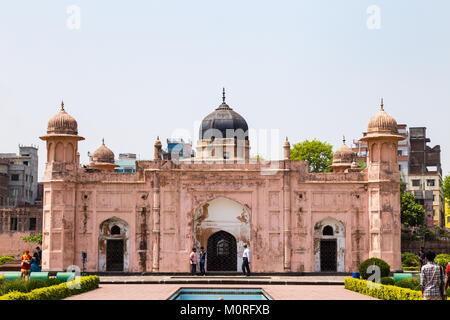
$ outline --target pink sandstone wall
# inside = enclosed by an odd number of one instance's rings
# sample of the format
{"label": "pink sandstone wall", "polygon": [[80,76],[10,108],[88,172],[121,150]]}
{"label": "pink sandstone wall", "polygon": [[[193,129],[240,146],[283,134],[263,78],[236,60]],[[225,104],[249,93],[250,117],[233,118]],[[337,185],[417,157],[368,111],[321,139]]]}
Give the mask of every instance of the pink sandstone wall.
{"label": "pink sandstone wall", "polygon": [[87,271],[100,271],[104,270],[105,249],[99,238],[111,237],[108,230],[101,232],[102,223],[111,218],[122,221],[129,236],[125,251],[127,258],[124,271],[135,272],[189,272],[188,255],[193,245],[200,239],[204,242],[207,237],[202,234],[206,230],[195,230],[194,215],[212,200],[222,198],[234,201],[248,212],[250,222],[240,222],[249,224],[249,238],[252,257],[252,269],[256,272],[282,272],[317,271],[317,239],[314,235],[322,220],[331,218],[337,227],[343,224],[342,243],[345,248],[337,254],[344,272],[355,271],[359,263],[370,256],[372,251],[388,261],[393,269],[400,268],[399,259],[394,252],[397,247],[397,238],[392,229],[399,219],[399,212],[377,216],[371,221],[370,210],[377,211],[381,205],[386,209],[399,207],[397,190],[398,182],[368,184],[368,169],[361,172],[308,174],[306,161],[281,161],[278,168],[270,174],[262,174],[261,169],[268,169],[270,165],[256,164],[195,164],[183,163],[176,165],[169,161],[138,161],[138,173],[132,174],[74,172],[72,167],[64,168],[64,164],[53,163],[47,166],[44,194],[44,225],[43,268],[49,270],[62,270],[73,264],[81,266],[81,251],[88,252]]}

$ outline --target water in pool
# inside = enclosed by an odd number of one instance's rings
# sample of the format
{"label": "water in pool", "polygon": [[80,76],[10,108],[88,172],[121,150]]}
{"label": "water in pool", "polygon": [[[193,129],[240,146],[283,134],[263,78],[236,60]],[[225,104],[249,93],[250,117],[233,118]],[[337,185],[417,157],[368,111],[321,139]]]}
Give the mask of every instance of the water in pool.
{"label": "water in pool", "polygon": [[256,288],[248,288],[244,289],[240,288],[181,288],[175,292],[168,300],[272,300],[271,298],[264,290]]}

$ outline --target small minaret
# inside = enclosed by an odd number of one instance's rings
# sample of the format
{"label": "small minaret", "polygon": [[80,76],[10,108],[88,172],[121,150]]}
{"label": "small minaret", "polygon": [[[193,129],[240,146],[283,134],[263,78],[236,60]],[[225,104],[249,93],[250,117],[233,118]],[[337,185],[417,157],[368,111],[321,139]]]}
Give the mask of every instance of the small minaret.
{"label": "small minaret", "polygon": [[283,151],[284,157],[283,155],[283,160],[290,160],[290,142],[288,141],[288,137],[286,137],[286,139],[283,145]]}
{"label": "small minaret", "polygon": [[162,144],[160,140],[158,135],[154,145],[154,160],[161,160],[162,158]]}

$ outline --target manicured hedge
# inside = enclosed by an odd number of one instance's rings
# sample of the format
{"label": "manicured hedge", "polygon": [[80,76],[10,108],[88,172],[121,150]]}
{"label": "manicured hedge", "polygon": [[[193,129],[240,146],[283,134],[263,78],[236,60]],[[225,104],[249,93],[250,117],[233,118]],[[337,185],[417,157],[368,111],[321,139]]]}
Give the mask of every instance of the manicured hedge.
{"label": "manicured hedge", "polygon": [[405,271],[420,271],[420,266],[416,266],[418,267],[402,267],[402,270]]}
{"label": "manicured hedge", "polygon": [[369,258],[361,263],[359,266],[359,271],[361,278],[367,280],[370,275],[370,274],[367,273],[368,269],[371,265],[375,265],[379,267],[381,273],[381,277],[388,277],[390,273],[390,266],[384,260],[377,258]]}
{"label": "manicured hedge", "polygon": [[[422,295],[421,291],[415,291],[410,289],[402,288],[390,285],[377,284],[375,283],[360,279],[350,278],[345,278],[345,288],[349,290],[353,291],[380,299],[385,300],[422,300]],[[372,284],[372,287],[369,286]]]}
{"label": "manicured hedge", "polygon": [[9,261],[15,261],[16,259],[12,256],[1,256],[0,259],[0,265],[1,265]]}
{"label": "manicured hedge", "polygon": [[[24,293],[16,291],[13,291],[0,297],[0,300],[59,300],[73,295],[78,294],[92,290],[99,287],[100,279],[98,276],[87,276],[85,277],[81,277],[80,279],[69,282],[64,282],[60,284],[48,287],[40,288],[33,290],[28,293]],[[76,281],[79,281],[79,290],[78,287]],[[68,285],[72,287],[73,288],[69,288]]]}

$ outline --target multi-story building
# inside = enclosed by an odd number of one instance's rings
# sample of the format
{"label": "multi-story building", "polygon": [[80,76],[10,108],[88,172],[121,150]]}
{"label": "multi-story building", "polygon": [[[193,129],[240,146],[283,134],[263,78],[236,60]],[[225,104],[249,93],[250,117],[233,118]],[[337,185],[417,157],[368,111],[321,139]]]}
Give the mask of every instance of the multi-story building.
{"label": "multi-story building", "polygon": [[410,157],[409,164],[408,191],[413,193],[418,203],[423,205],[426,211],[426,215],[425,219],[428,226],[436,225],[443,227],[445,223],[444,198],[442,194],[442,173],[440,155],[440,146],[437,145],[432,148],[426,144],[431,141],[426,136],[426,127],[410,127]]}
{"label": "multi-story building", "polygon": [[162,151],[162,156],[164,160],[172,160],[174,161],[184,159],[188,159],[194,157],[195,153],[192,147],[192,142],[188,141],[188,143],[181,138],[174,138],[172,139],[167,139],[167,149]]}
{"label": "multi-story building", "polygon": [[[38,148],[34,146],[19,146],[19,154],[11,153],[0,153],[0,159],[8,160],[8,194],[4,205],[9,206],[18,206],[24,204],[33,204],[37,196],[38,172]],[[4,171],[5,166],[3,163],[2,167]]]}
{"label": "multi-story building", "polygon": [[136,172],[136,164],[135,164],[137,157],[136,159],[136,154],[130,153],[126,153],[122,154],[119,154],[119,158],[115,160],[115,164],[119,166],[114,169],[116,171],[114,172],[125,173],[131,173]]}
{"label": "multi-story building", "polygon": [[8,174],[9,162],[7,159],[0,159],[0,207],[5,206],[7,201],[8,195],[8,190],[9,178]]}

